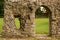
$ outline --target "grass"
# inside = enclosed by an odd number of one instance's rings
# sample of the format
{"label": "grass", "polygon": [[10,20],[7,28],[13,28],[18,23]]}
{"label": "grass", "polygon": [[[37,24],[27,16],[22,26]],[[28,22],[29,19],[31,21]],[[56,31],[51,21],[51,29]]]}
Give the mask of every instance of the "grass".
{"label": "grass", "polygon": [[[49,22],[48,18],[36,18],[35,21],[35,32],[38,34],[48,34],[49,33],[49,29],[48,25],[49,27]],[[2,31],[3,19],[4,18],[0,18],[0,34]],[[20,25],[18,19],[16,17],[15,21],[15,25],[16,23],[17,28],[21,28],[18,26]]]}
{"label": "grass", "polygon": [[36,18],[35,21],[35,29],[36,33],[44,34],[48,34],[49,30],[49,19],[47,18]]}
{"label": "grass", "polygon": [[0,34],[2,32],[3,20],[4,19],[0,18]]}

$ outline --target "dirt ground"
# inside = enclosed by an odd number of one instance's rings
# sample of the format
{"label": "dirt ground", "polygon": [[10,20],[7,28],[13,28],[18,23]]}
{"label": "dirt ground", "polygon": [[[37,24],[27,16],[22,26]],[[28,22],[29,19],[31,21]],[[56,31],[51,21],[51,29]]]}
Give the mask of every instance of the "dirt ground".
{"label": "dirt ground", "polygon": [[46,36],[48,35],[42,34],[44,35],[40,34],[36,34],[36,36],[34,37],[22,38],[4,38],[0,37],[0,40],[57,40],[59,39],[48,37]]}

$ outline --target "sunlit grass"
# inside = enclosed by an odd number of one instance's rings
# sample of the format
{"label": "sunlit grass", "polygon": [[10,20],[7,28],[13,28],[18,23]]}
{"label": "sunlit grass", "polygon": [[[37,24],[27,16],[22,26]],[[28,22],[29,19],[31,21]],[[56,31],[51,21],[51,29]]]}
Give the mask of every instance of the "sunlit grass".
{"label": "sunlit grass", "polygon": [[35,21],[35,29],[36,33],[44,34],[48,34],[49,32],[49,19],[47,18],[36,18]]}
{"label": "sunlit grass", "polygon": [[[39,34],[39,33],[42,34],[48,34],[49,32],[49,19],[47,18],[36,18],[35,21],[35,32]],[[0,18],[0,34],[2,31],[3,19],[4,18]],[[19,27],[20,29],[20,24],[17,17],[16,19],[15,17],[15,23],[18,29]]]}
{"label": "sunlit grass", "polygon": [[2,32],[3,20],[3,18],[0,18],[0,34]]}

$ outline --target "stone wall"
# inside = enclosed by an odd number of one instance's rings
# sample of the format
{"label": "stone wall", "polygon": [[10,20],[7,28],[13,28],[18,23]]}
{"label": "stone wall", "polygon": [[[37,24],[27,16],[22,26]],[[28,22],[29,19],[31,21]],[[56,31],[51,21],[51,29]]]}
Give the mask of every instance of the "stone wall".
{"label": "stone wall", "polygon": [[[47,6],[50,10],[51,12],[49,14],[50,25],[49,27],[50,33],[49,31],[50,36],[56,37],[58,34],[60,37],[60,24],[59,26],[60,22],[59,24],[60,20],[59,22],[60,18],[60,16],[59,12],[60,14],[59,9],[60,7],[56,4],[59,3],[58,0],[57,1],[55,0],[50,1],[52,0],[21,0],[15,1],[7,0],[3,0],[5,1],[4,6],[4,22],[2,35],[9,36],[10,37],[11,36],[12,38],[13,35],[22,36],[20,35],[27,36],[33,36],[35,33],[34,28],[35,22],[34,24],[35,14],[36,9],[42,5],[43,5]],[[14,21],[15,18],[14,17],[15,13],[16,14],[20,16],[18,17],[20,22],[20,29],[17,29]],[[57,6],[58,6],[58,7],[57,8]]]}

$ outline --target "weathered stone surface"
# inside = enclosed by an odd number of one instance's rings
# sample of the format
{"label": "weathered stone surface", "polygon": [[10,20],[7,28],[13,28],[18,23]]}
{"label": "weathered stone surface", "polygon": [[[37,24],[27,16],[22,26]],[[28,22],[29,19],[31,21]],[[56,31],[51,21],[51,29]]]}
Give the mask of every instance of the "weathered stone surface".
{"label": "weathered stone surface", "polygon": [[[50,35],[55,37],[55,36],[59,37],[56,35],[60,35],[60,29],[59,31],[60,27],[60,0],[18,0],[20,1],[16,0],[18,1],[4,0],[5,1],[4,8],[4,20],[3,31],[3,35],[9,35],[9,37],[12,33],[14,35],[15,32],[15,35],[20,35],[21,34],[29,36],[31,36],[35,34],[34,27],[35,23],[34,22],[35,16],[35,12],[38,7],[42,5],[43,5],[47,6],[50,10],[49,17],[50,27],[49,25],[50,29],[49,27],[50,32],[49,33]],[[14,19],[14,15],[19,15],[20,27],[20,29],[18,30],[15,25]]]}

